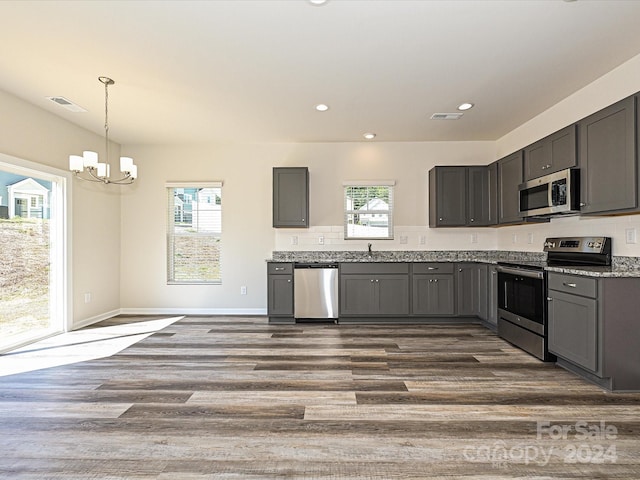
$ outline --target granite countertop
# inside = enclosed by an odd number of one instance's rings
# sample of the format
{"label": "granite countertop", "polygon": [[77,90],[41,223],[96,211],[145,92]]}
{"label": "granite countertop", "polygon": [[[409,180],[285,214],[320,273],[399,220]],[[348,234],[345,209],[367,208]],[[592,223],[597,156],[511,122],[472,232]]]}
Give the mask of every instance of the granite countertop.
{"label": "granite countertop", "polygon": [[[536,252],[490,251],[457,251],[374,251],[371,256],[365,251],[274,251],[271,258],[266,260],[272,262],[427,262],[474,262],[494,264],[500,262],[534,262],[542,263],[546,261],[546,253]],[[545,271],[601,278],[640,278],[640,257],[618,257],[614,256],[611,267],[578,267],[546,266]]]}

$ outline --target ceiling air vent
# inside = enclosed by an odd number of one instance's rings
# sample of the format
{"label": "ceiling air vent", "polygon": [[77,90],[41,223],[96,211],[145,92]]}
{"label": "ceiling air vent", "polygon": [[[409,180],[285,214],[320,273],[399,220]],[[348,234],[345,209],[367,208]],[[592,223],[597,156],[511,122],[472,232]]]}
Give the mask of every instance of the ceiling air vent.
{"label": "ceiling air vent", "polygon": [[460,119],[463,115],[463,113],[434,113],[430,118],[433,120],[456,120]]}
{"label": "ceiling air vent", "polygon": [[46,98],[70,111],[75,112],[86,112],[87,110],[63,97],[59,96],[55,97],[46,97]]}

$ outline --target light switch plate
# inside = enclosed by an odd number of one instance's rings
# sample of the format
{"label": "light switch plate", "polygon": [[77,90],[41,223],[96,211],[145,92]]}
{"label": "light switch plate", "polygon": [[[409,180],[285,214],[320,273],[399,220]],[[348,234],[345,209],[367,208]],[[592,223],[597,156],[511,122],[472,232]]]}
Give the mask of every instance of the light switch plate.
{"label": "light switch plate", "polygon": [[407,244],[408,242],[408,238],[405,234],[405,236],[400,236],[400,244]]}
{"label": "light switch plate", "polygon": [[297,245],[298,243],[298,237],[296,236],[292,236],[291,239],[291,244],[293,245]]}
{"label": "light switch plate", "polygon": [[627,228],[626,230],[625,228],[625,233],[626,243],[629,244],[636,244],[637,242],[637,232],[635,228]]}
{"label": "light switch plate", "polygon": [[426,237],[425,235],[421,235],[419,238],[419,244],[421,245],[425,245],[426,243]]}
{"label": "light switch plate", "polygon": [[471,236],[471,243],[478,243],[478,234],[476,233],[472,233]]}

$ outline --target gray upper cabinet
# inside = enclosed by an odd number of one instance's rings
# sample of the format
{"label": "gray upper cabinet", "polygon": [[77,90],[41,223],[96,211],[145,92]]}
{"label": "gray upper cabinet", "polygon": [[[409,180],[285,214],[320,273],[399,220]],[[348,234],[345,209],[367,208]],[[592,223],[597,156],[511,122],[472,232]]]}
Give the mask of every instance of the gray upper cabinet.
{"label": "gray upper cabinet", "polygon": [[460,166],[452,166],[450,167],[435,167],[429,171],[429,221],[430,227],[443,227],[464,226],[467,222],[466,210],[467,206],[466,196],[467,188],[467,171],[466,167]]}
{"label": "gray upper cabinet", "polygon": [[309,176],[307,167],[273,167],[273,227],[278,228],[307,228],[309,225]]}
{"label": "gray upper cabinet", "polygon": [[484,226],[489,225],[490,213],[489,171],[487,166],[437,166],[429,171],[429,221],[430,227]]}
{"label": "gray upper cabinet", "polygon": [[519,192],[518,187],[523,181],[523,151],[518,151],[498,161],[498,183],[499,209],[498,220],[500,224],[519,223],[523,220],[519,213]]}
{"label": "gray upper cabinet", "polygon": [[629,97],[602,110],[578,122],[579,134],[579,162],[581,178],[581,213],[585,214],[596,213],[632,211],[638,208],[638,168],[636,154],[636,97]]}
{"label": "gray upper cabinet", "polygon": [[472,226],[484,226],[489,225],[489,220],[490,216],[489,212],[491,204],[490,200],[489,183],[489,169],[485,166],[472,166],[467,168],[468,187],[467,194],[467,225]]}
{"label": "gray upper cabinet", "polygon": [[577,155],[576,126],[577,125],[573,124],[529,146],[524,149],[524,169],[526,181],[536,178],[568,168],[577,166]]}
{"label": "gray upper cabinet", "polygon": [[498,225],[499,202],[498,169],[498,161],[492,163],[487,167],[488,197],[487,225]]}

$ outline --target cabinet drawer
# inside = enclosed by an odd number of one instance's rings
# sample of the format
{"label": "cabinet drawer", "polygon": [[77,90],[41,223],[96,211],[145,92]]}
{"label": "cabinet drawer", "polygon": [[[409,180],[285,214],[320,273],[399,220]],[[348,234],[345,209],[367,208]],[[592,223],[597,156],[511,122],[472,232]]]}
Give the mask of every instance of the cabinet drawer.
{"label": "cabinet drawer", "polygon": [[353,263],[340,263],[340,274],[347,274],[409,274],[409,263],[380,263],[376,262],[366,263],[359,263],[355,262]]}
{"label": "cabinet drawer", "polygon": [[549,273],[548,286],[549,290],[554,290],[591,298],[597,298],[597,279],[572,275]]}
{"label": "cabinet drawer", "polygon": [[431,263],[413,263],[413,274],[452,274],[454,270],[454,264],[445,262],[435,262]]}
{"label": "cabinet drawer", "polygon": [[272,263],[268,263],[268,274],[293,274],[293,264],[289,263],[274,263],[270,262]]}

